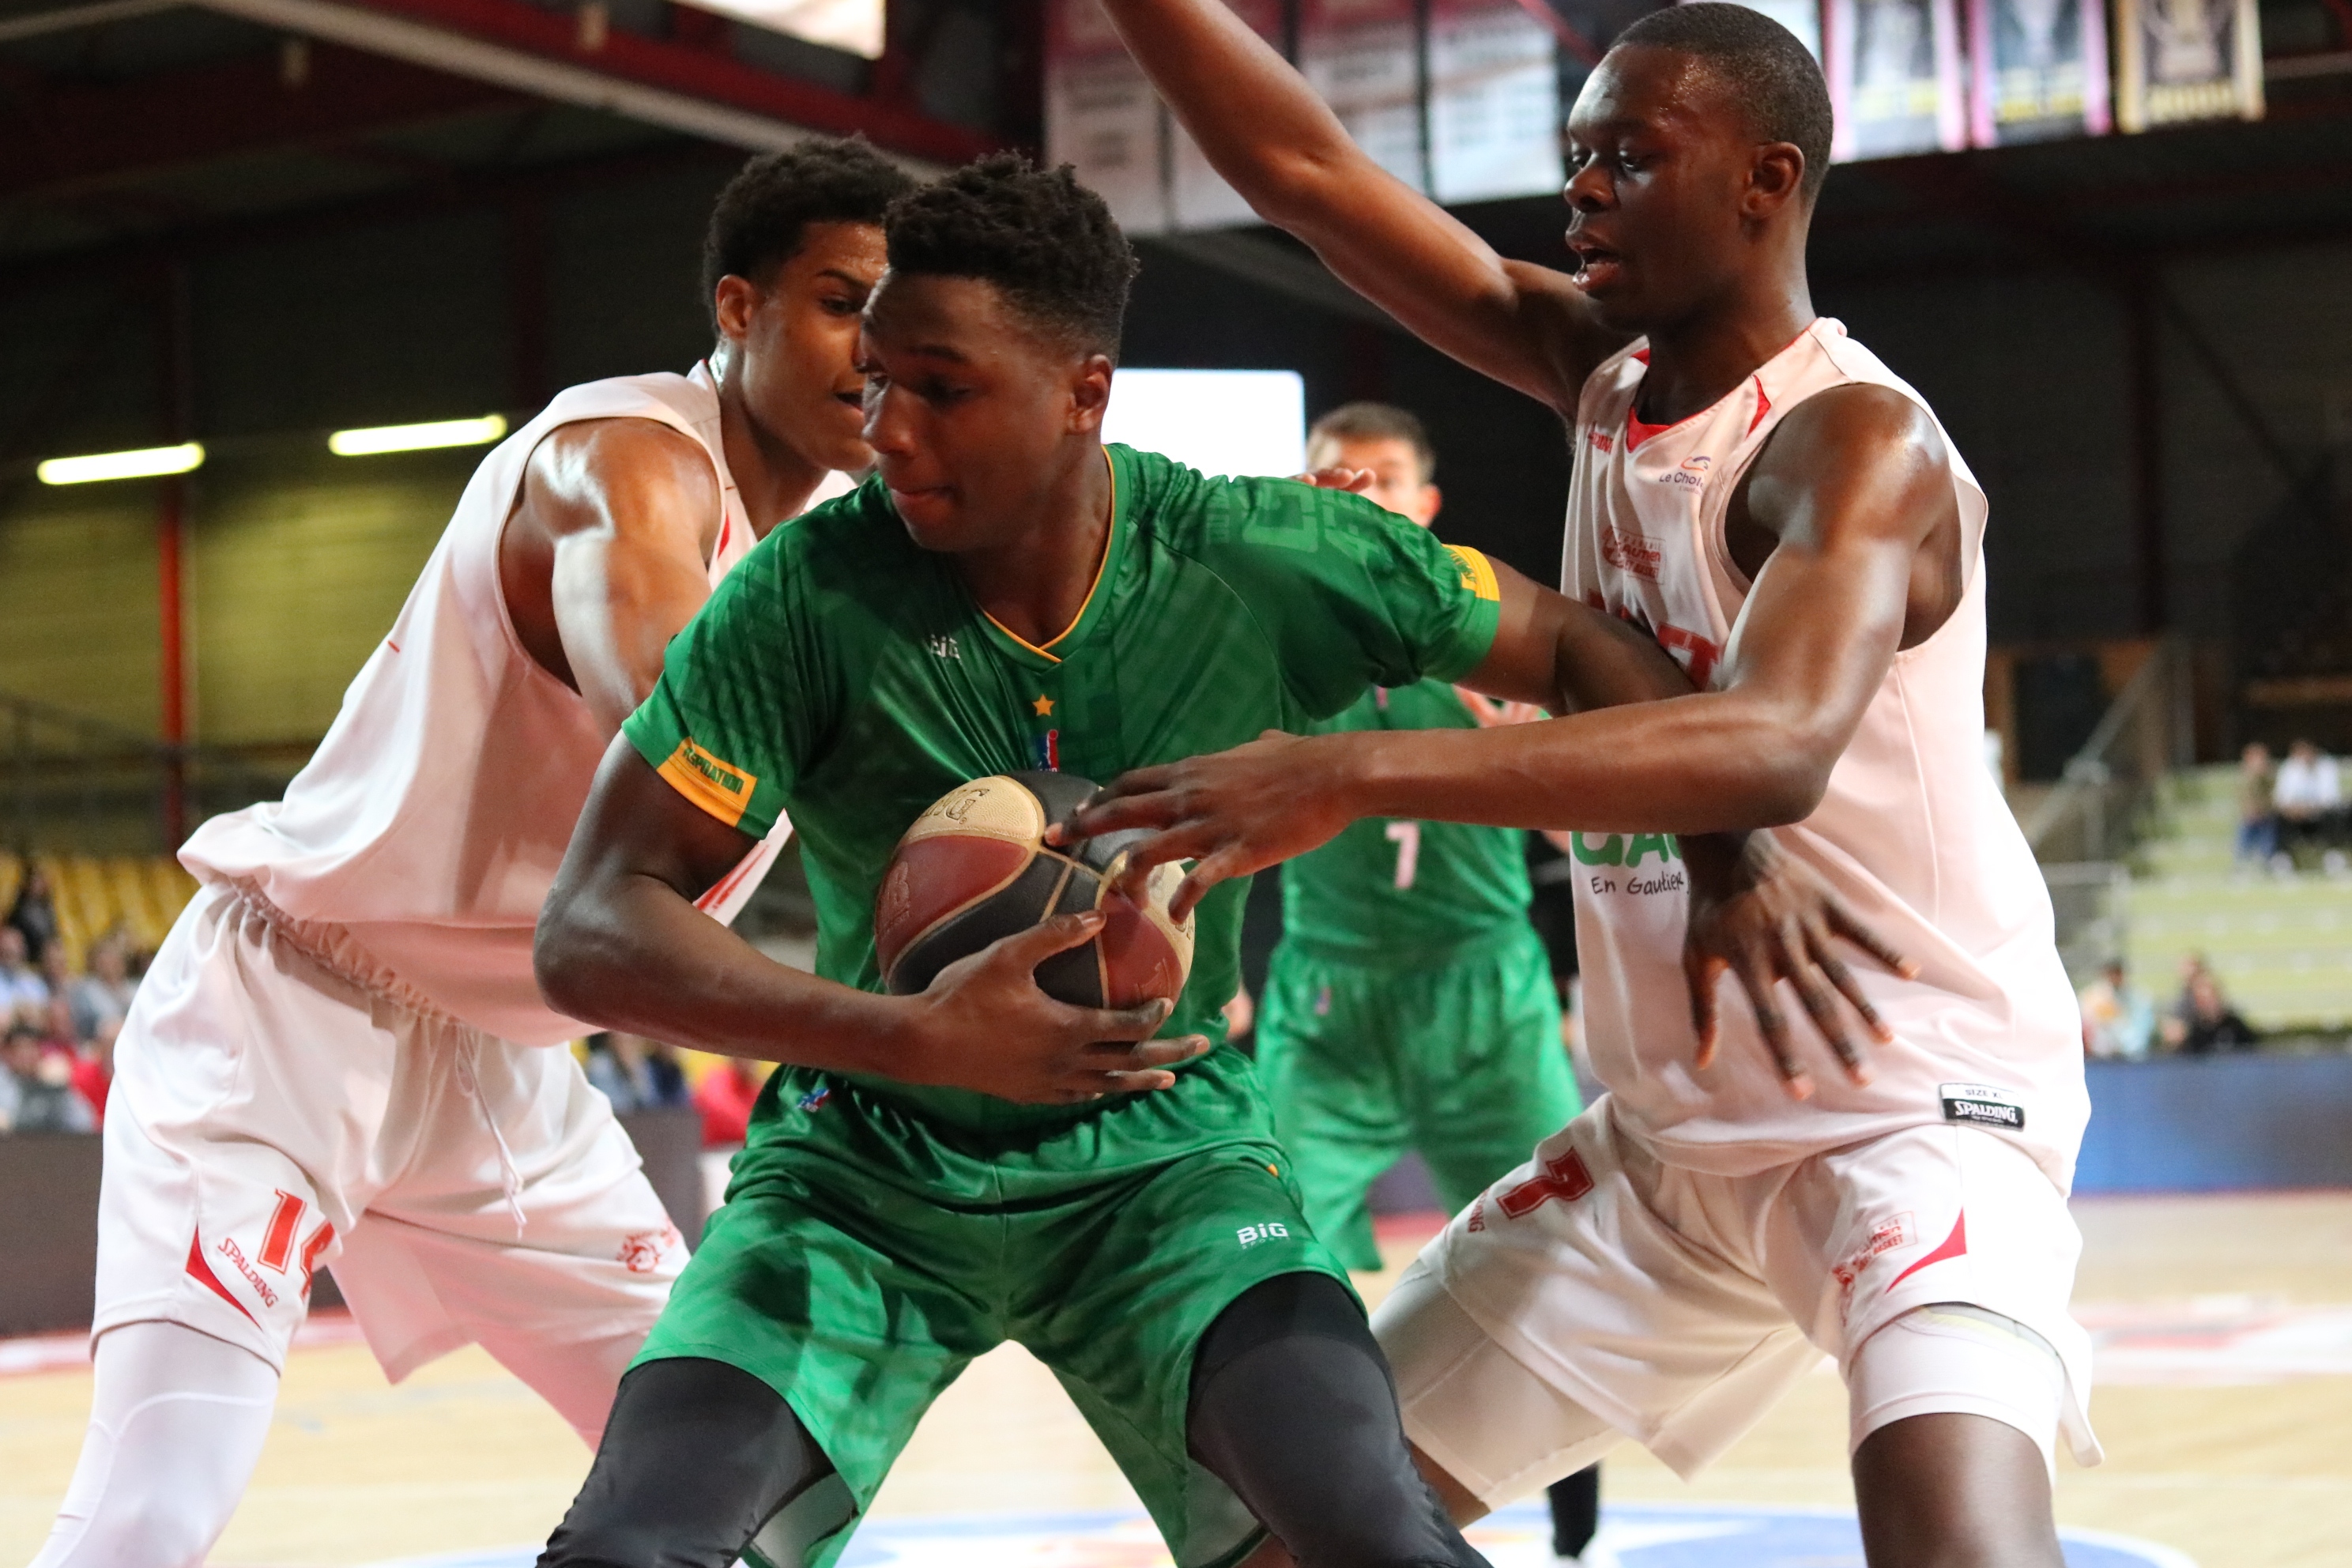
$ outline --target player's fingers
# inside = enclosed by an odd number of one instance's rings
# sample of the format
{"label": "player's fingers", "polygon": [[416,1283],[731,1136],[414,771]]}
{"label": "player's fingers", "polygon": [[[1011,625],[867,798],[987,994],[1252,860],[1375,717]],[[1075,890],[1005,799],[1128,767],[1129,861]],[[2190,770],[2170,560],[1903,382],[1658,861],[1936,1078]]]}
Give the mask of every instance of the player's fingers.
{"label": "player's fingers", "polygon": [[1332,489],[1359,493],[1368,489],[1377,478],[1371,470],[1332,466],[1326,466],[1295,477],[1298,481],[1318,488]]}
{"label": "player's fingers", "polygon": [[1781,926],[1782,963],[1788,975],[1814,1026],[1846,1068],[1850,1079],[1863,1072],[1860,1054],[1839,1006],[1837,993],[1827,982],[1811,958],[1807,931],[1792,918]]}
{"label": "player's fingers", "polygon": [[1097,909],[1059,915],[998,940],[988,951],[988,959],[1011,963],[1026,972],[1055,953],[1081,945],[1101,931],[1108,918]]}
{"label": "player's fingers", "polygon": [[[1833,935],[1823,921],[1809,932],[1812,960],[1832,985],[1847,1000],[1876,1042],[1882,1045],[1892,1043],[1894,1035],[1865,994],[1853,973],[1833,949]],[[1861,1081],[1866,1081],[1869,1070],[1865,1068]]]}
{"label": "player's fingers", "polygon": [[1134,828],[1161,829],[1180,821],[1186,813],[1181,797],[1173,790],[1155,787],[1129,794],[1112,794],[1127,781],[1123,778],[1065,821],[1050,825],[1045,836],[1046,843],[1058,846],[1115,831]]}
{"label": "player's fingers", "polygon": [[1124,1094],[1154,1091],[1173,1087],[1177,1075],[1162,1070],[1144,1072],[1112,1072],[1089,1075],[1093,1091],[1085,1098],[1098,1099],[1109,1094]]}
{"label": "player's fingers", "polygon": [[1838,934],[1862,950],[1888,970],[1906,979],[1916,978],[1920,972],[1920,964],[1906,956],[1855,914],[1840,900],[1832,898],[1824,900],[1827,921]]}
{"label": "player's fingers", "polygon": [[1718,1037],[1716,994],[1716,983],[1723,969],[1721,961],[1701,952],[1686,947],[1684,957],[1684,967],[1691,1008],[1693,1027],[1698,1044],[1694,1064],[1702,1068],[1711,1064]]}
{"label": "player's fingers", "polygon": [[[1077,1052],[1077,1060],[1089,1071],[1135,1071],[1177,1065],[1205,1054],[1211,1047],[1207,1037],[1196,1034],[1157,1039],[1135,1034],[1129,1025],[1111,1021],[1126,1020],[1150,1010],[1147,1008],[1099,1013],[1104,1022],[1104,1036],[1089,1042]],[[1157,1027],[1165,1018],[1164,1012],[1152,1026]]]}
{"label": "player's fingers", "polygon": [[1734,968],[1748,998],[1767,1047],[1792,1099],[1809,1099],[1812,1085],[1795,1058],[1789,1023],[1778,1002],[1777,977],[1759,956],[1747,952]]}
{"label": "player's fingers", "polygon": [[1170,917],[1180,922],[1188,918],[1200,901],[1216,884],[1231,877],[1244,874],[1249,870],[1245,855],[1237,847],[1229,847],[1216,851],[1200,859],[1179,885],[1170,900]]}

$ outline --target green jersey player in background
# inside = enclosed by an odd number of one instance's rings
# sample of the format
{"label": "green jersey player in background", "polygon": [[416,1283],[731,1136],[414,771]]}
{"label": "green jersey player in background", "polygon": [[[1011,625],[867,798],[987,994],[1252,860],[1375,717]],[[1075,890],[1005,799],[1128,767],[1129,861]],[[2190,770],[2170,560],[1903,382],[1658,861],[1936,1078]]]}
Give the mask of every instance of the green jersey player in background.
{"label": "green jersey player in background", "polygon": [[[919,996],[878,994],[871,905],[898,837],[922,810],[965,780],[1042,764],[1101,777],[1329,716],[1370,685],[1456,679],[1502,698],[1577,707],[1688,691],[1679,670],[1635,632],[1346,494],[1281,480],[1218,480],[1098,437],[1134,257],[1102,203],[1070,177],[998,154],[895,204],[886,223],[888,266],[859,343],[877,478],[764,541],[670,647],[663,679],[610,751],[538,930],[541,984],[571,1016],[721,1053],[776,1059],[727,1197],[620,1394],[590,1477],[541,1562],[551,1568],[824,1564],[835,1559],[925,1409],[971,1359],[1013,1338],[1051,1367],[1148,1505],[1179,1565],[1220,1568],[1284,1544],[1309,1568],[1477,1563],[1412,1467],[1387,1371],[1339,1263],[1313,1237],[1250,1063],[1211,1040],[1238,977],[1238,886],[1199,910],[1195,963],[1181,997],[1118,1013],[1066,1006],[1037,990],[1036,963],[1094,934],[1098,913],[1057,918],[950,966]],[[816,977],[772,963],[692,904],[785,811],[799,832],[820,926]]]}
{"label": "green jersey player in background", "polygon": [[[1381,1269],[1370,1203],[1372,1184],[1408,1150],[1420,1153],[1446,1213],[1457,1212],[1582,1109],[1566,1047],[1549,955],[1528,916],[1532,897],[1523,830],[1454,823],[1366,818],[1282,868],[1283,935],[1271,958],[1256,1025],[1257,1065],[1311,1223],[1319,1237],[1351,1270]],[[1427,529],[1442,506],[1433,447],[1422,421],[1405,408],[1360,401],[1326,414],[1309,431],[1307,466],[1370,476],[1360,494]],[[1541,710],[1496,703],[1444,680],[1370,690],[1315,731],[1467,729],[1541,717]],[[1549,1489],[1556,1556],[1576,1561],[1598,1525],[1598,1466],[1555,1481]]]}

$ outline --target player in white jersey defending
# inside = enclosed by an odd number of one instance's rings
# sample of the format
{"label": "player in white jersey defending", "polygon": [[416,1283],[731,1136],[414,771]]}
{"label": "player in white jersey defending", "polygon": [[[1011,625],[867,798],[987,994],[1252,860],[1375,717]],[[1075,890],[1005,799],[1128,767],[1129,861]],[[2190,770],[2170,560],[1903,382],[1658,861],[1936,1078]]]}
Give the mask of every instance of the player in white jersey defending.
{"label": "player in white jersey defending", "polygon": [[[1431,344],[1556,408],[1575,443],[1564,586],[1648,628],[1703,689],[1689,698],[1478,731],[1283,737],[1128,777],[1082,827],[1162,826],[1132,864],[1200,857],[1185,894],[1314,847],[1358,816],[1420,816],[1574,831],[1587,1032],[1607,1095],[1455,1219],[1401,1285],[1377,1322],[1423,1464],[1460,1518],[1578,1468],[1628,1434],[1687,1474],[1726,1448],[1822,1351],[1837,1356],[1851,1394],[1854,1483],[1873,1564],[2058,1564],[2049,1468],[2060,1428],[2089,1461],[2087,1340],[2066,1311],[2079,1239],[2063,1202],[2087,1109],[2075,1019],[2036,865],[1980,761],[1985,498],[1919,396],[1811,307],[1803,248],[1830,143],[1831,107],[1819,68],[1785,28],[1732,4],[1670,5],[1629,27],[1584,86],[1569,122],[1571,275],[1511,260],[1374,165],[1294,72],[1213,0],[1106,0],[1129,45],[1223,176]],[[1794,1056],[1770,976],[1742,972],[1746,1003],[1685,1007],[1685,974],[1711,984],[1735,934],[1778,921],[1768,901],[1707,902],[1676,863],[1673,834],[1772,827],[1761,839],[1817,868],[1856,915],[1921,963],[1884,978],[1798,957],[1783,967],[1846,1068],[1817,1079]],[[1834,995],[1859,987],[1887,1033],[1865,1063]]]}
{"label": "player in white jersey defending", "polygon": [[[685,1254],[628,1141],[563,1044],[583,1031],[543,1005],[531,973],[531,928],[607,742],[659,677],[664,646],[758,537],[803,509],[831,472],[867,466],[854,352],[864,300],[883,269],[882,210],[914,182],[865,142],[818,141],[750,163],[718,199],[704,255],[717,347],[691,374],[619,378],[572,387],[485,458],[390,633],[358,675],[329,734],[283,799],[206,823],[181,853],[204,885],[163,944],[118,1041],[100,1214],[92,1422],[40,1568],[174,1568],[200,1562],[227,1522],[263,1446],[287,1344],[304,1316],[313,1270],[330,1262],[362,1331],[392,1379],[474,1341],[539,1391],[593,1447],[622,1371],[658,1313]],[[776,839],[756,850],[704,905],[730,918],[771,860]]]}

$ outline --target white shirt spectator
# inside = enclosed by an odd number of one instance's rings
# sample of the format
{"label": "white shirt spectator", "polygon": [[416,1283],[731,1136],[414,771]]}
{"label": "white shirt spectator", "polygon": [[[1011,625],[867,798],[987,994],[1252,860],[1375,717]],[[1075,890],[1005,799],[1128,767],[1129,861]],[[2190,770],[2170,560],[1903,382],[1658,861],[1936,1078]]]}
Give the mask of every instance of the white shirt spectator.
{"label": "white shirt spectator", "polygon": [[2284,815],[2308,816],[2334,811],[2343,804],[2338,763],[2334,757],[2318,753],[2305,754],[2301,747],[2278,766],[2273,795],[2274,805]]}

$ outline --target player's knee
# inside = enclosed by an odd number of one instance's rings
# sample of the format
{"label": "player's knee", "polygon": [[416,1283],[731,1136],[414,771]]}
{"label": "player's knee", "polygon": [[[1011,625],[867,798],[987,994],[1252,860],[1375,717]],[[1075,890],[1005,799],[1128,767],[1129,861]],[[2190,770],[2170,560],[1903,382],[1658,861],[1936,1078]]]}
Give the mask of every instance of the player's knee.
{"label": "player's knee", "polygon": [[66,1560],[71,1563],[106,1564],[108,1568],[199,1568],[226,1523],[226,1520],[184,1505],[186,1500],[159,1496],[127,1497],[109,1496],[104,1513]]}

